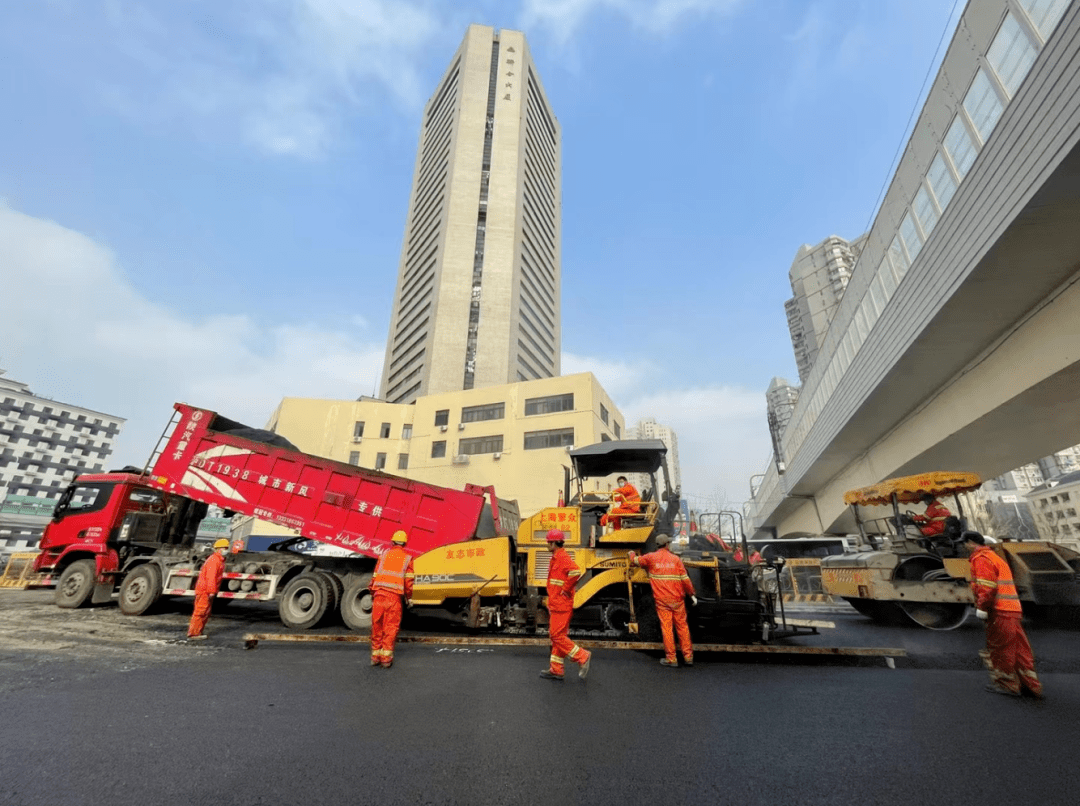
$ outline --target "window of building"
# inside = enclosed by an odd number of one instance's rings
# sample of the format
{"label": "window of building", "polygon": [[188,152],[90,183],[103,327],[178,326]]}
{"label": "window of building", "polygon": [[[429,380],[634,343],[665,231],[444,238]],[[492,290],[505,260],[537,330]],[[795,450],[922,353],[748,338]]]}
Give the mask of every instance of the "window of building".
{"label": "window of building", "polygon": [[360,458],[360,453],[356,451],[350,452],[348,463],[351,465],[358,466]]}
{"label": "window of building", "polygon": [[458,442],[458,454],[463,455],[470,455],[485,454],[499,452],[503,451],[503,435],[496,435],[463,439]]}
{"label": "window of building", "polygon": [[477,422],[489,420],[503,419],[505,415],[505,403],[499,401],[499,403],[466,407],[462,407],[461,422],[465,423],[472,422]]}
{"label": "window of building", "polygon": [[922,229],[926,237],[928,237],[936,225],[939,215],[928,189],[925,186],[920,188],[913,202],[913,209],[919,225]]}
{"label": "window of building", "polygon": [[444,410],[435,411],[435,417],[434,426],[441,426],[448,425],[449,409]]}
{"label": "window of building", "polygon": [[528,450],[572,446],[574,442],[574,428],[564,428],[562,429],[555,429],[525,432],[524,437],[524,449]]}
{"label": "window of building", "polygon": [[398,458],[398,470],[404,470],[408,469],[409,453],[399,453]]}
{"label": "window of building", "polygon": [[1051,496],[1050,499],[1050,503],[1054,504],[1058,504],[1059,500],[1058,496]]}
{"label": "window of building", "polygon": [[390,423],[385,422],[381,424],[380,434],[380,438],[386,439],[390,437],[391,425]]}
{"label": "window of building", "polygon": [[401,439],[411,439],[412,433],[412,424],[404,424],[402,427]]}
{"label": "window of building", "polygon": [[567,411],[572,411],[574,407],[574,397],[573,393],[526,399],[525,404],[525,415],[529,416]]}
{"label": "window of building", "polygon": [[898,284],[902,279],[910,266],[910,262],[901,244],[899,236],[896,236],[891,243],[888,252],[890,260],[897,278]]}
{"label": "window of building", "polygon": [[386,463],[387,454],[382,452],[376,454],[375,470],[381,470],[385,469]]}
{"label": "window of building", "polygon": [[1066,535],[1071,534],[1071,528],[1069,524],[1062,524],[1061,529],[1062,533]]}
{"label": "window of building", "polygon": [[1060,495],[1060,498],[1062,502],[1066,502],[1070,501],[1070,493],[1066,492],[1062,492]]}
{"label": "window of building", "polygon": [[963,106],[970,118],[974,127],[982,142],[985,143],[991,134],[1003,110],[1003,105],[991,81],[984,70],[980,67],[963,101]]}
{"label": "window of building", "polygon": [[927,181],[941,211],[945,210],[956,190],[956,184],[943,156],[939,152],[934,159],[927,174]]}
{"label": "window of building", "polygon": [[446,440],[432,441],[431,458],[444,458],[446,455]]}
{"label": "window of building", "polygon": [[904,216],[901,222],[899,230],[899,235],[906,249],[911,261],[914,262],[922,246],[922,240],[916,229],[915,224],[910,212]]}
{"label": "window of building", "polygon": [[1037,55],[1036,49],[1014,16],[1010,12],[1005,18],[987,53],[986,57],[1010,98],[1013,97],[1029,71]]}
{"label": "window of building", "polygon": [[613,425],[614,434],[616,439],[621,439],[621,427],[618,422],[614,422]]}
{"label": "window of building", "polygon": [[362,421],[356,421],[354,424],[354,438],[362,438],[364,434],[364,427],[365,423]]}
{"label": "window of building", "polygon": [[607,426],[609,422],[609,412],[603,404],[600,404],[600,417],[602,421]]}
{"label": "window of building", "polygon": [[604,442],[611,441],[611,437],[605,433],[604,433],[602,434],[601,435],[601,442]]}
{"label": "window of building", "polygon": [[947,133],[943,144],[946,152],[960,180],[963,180],[977,156],[977,149],[959,113],[954,119]]}
{"label": "window of building", "polygon": [[1048,39],[1055,28],[1069,3],[1069,0],[1020,0],[1022,6],[1026,12],[1044,40]]}
{"label": "window of building", "polygon": [[1077,513],[1075,508],[1068,508],[1067,507],[1066,512],[1067,517],[1076,517]]}

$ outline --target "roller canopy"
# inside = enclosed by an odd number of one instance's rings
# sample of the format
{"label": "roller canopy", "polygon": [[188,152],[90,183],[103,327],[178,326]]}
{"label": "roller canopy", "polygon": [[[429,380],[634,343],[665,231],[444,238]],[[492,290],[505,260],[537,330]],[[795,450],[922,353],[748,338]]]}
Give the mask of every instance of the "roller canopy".
{"label": "roller canopy", "polygon": [[846,492],[843,499],[847,505],[855,504],[867,506],[877,506],[891,503],[894,493],[899,503],[918,503],[922,496],[928,493],[936,497],[971,491],[981,486],[981,477],[975,473],[939,471],[886,480],[874,485]]}
{"label": "roller canopy", "polygon": [[664,460],[667,448],[661,440],[615,440],[593,444],[569,452],[578,478],[602,477],[615,473],[655,473]]}

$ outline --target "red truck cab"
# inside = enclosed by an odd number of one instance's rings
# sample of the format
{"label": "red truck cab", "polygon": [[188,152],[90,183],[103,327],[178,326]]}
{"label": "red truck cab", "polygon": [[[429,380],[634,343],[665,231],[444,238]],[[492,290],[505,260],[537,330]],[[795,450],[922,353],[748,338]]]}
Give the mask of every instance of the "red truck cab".
{"label": "red truck cab", "polygon": [[165,517],[170,503],[168,493],[148,486],[142,476],[127,471],[79,476],[62,495],[40,542],[40,553],[34,562],[34,571],[47,575],[40,585],[57,584],[57,604],[63,607],[79,607],[93,594],[95,601],[107,601],[113,589],[112,575],[120,569],[124,538],[124,523],[130,514]]}

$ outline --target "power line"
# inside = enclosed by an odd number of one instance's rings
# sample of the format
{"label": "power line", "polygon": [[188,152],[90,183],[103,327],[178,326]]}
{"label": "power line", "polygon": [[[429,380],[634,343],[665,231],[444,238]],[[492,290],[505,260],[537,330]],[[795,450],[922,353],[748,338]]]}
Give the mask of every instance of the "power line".
{"label": "power line", "polygon": [[887,188],[898,164],[898,158],[909,138],[912,123],[923,99],[923,94],[938,58],[943,43],[950,29],[950,23],[961,0],[954,0],[933,57],[929,65],[919,92],[917,96],[904,131],[888,170],[885,179],[873,206],[864,231],[868,233],[877,214]]}

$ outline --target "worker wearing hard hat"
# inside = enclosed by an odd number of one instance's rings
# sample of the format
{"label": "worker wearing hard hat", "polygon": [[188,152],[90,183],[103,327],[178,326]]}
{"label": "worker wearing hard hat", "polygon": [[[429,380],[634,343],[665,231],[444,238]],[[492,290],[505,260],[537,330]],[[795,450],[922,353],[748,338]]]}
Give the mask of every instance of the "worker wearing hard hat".
{"label": "worker wearing hard hat", "polygon": [[219,539],[213,543],[213,552],[203,565],[198,576],[195,587],[195,602],[188,632],[188,640],[204,640],[207,636],[202,633],[210,613],[212,601],[216,596],[219,588],[224,570],[225,556],[229,550],[230,545],[228,539]]}
{"label": "worker wearing hard hat", "polygon": [[657,551],[637,556],[632,550],[628,556],[630,563],[641,567],[648,572],[657,613],[661,626],[666,657],[660,661],[662,666],[678,667],[675,643],[675,632],[686,665],[693,666],[693,648],[687,622],[687,616],[684,598],[689,595],[693,604],[697,604],[695,592],[681,559],[668,549],[672,538],[666,534],[659,534],[656,539]]}
{"label": "worker wearing hard hat", "polygon": [[974,595],[977,616],[986,625],[986,650],[980,653],[990,672],[991,682],[986,688],[991,692],[1017,697],[1025,691],[1037,698],[1042,699],[1042,687],[1034,668],[1034,656],[1029,642],[1021,623],[1022,609],[1010,567],[1005,560],[985,545],[985,537],[976,531],[965,531],[961,538],[968,551],[972,574],[971,588]]}
{"label": "worker wearing hard hat", "polygon": [[410,600],[412,595],[414,575],[411,555],[404,549],[408,534],[398,529],[391,538],[393,546],[380,557],[377,563],[370,586],[373,596],[371,636],[371,665],[390,668],[393,662],[395,641],[400,627],[403,599]]}
{"label": "worker wearing hard hat", "polygon": [[569,627],[574,607],[574,589],[583,572],[577,567],[569,554],[564,548],[564,533],[557,529],[550,529],[546,537],[548,547],[552,551],[547,580],[549,631],[551,650],[549,668],[540,673],[540,677],[560,681],[564,679],[564,662],[567,657],[580,665],[579,678],[586,678],[590,668],[591,653],[577,645],[569,637]]}

